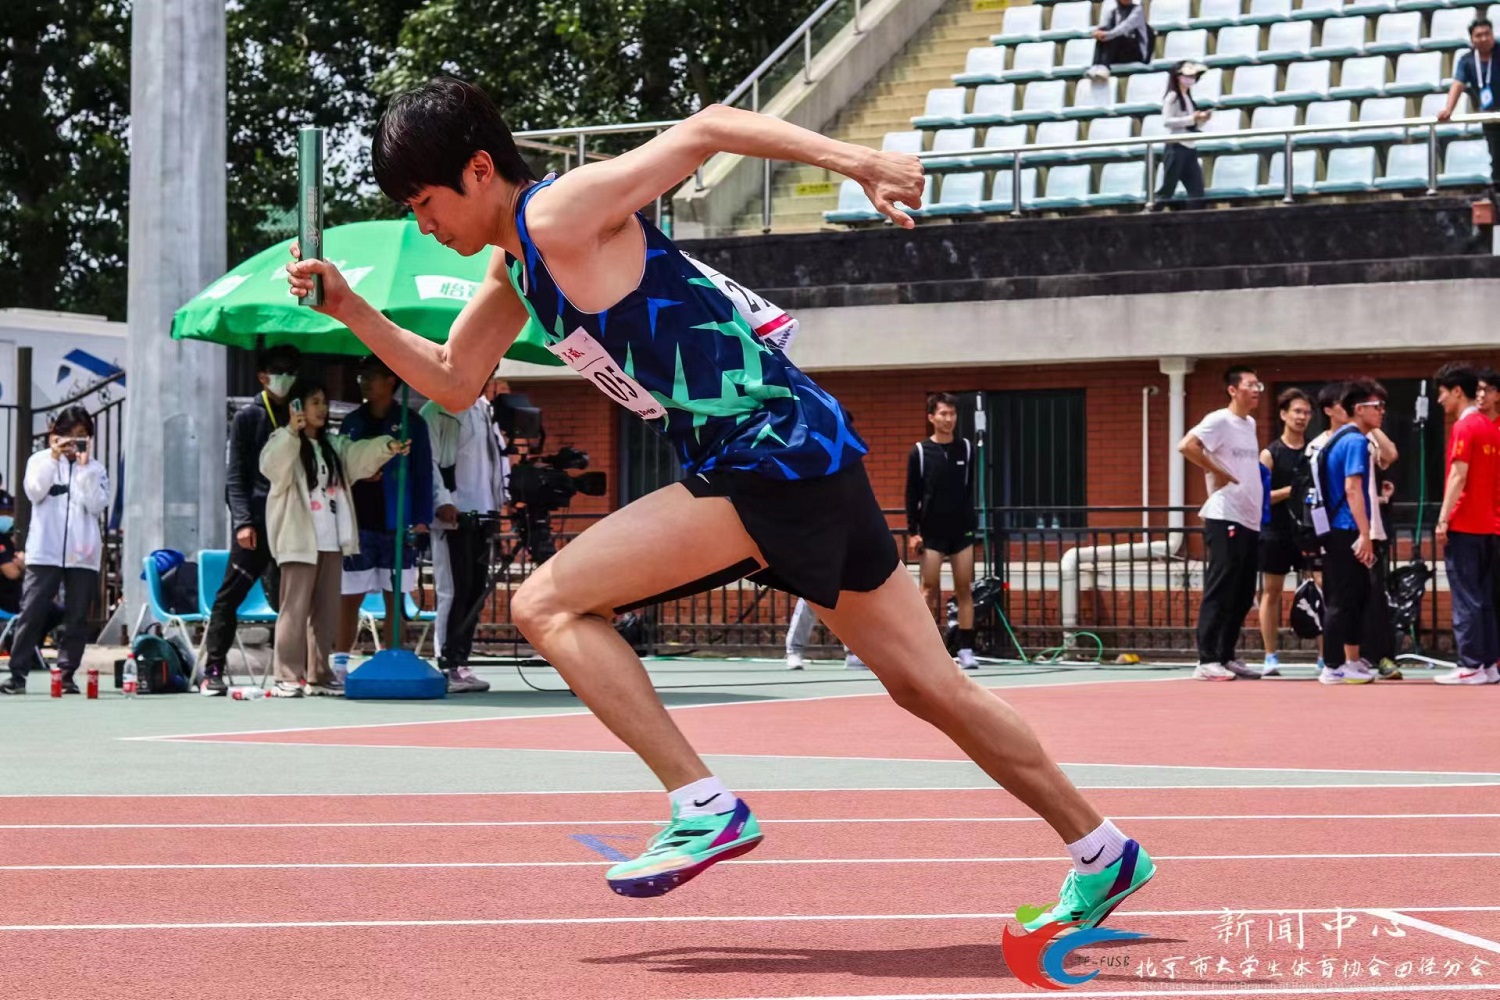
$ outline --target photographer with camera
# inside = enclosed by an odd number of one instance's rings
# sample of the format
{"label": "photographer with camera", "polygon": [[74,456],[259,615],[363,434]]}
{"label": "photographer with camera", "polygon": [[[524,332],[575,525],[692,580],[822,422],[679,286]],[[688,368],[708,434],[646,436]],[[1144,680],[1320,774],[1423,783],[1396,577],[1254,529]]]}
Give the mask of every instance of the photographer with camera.
{"label": "photographer with camera", "polygon": [[505,441],[495,422],[490,400],[507,388],[495,371],[472,406],[455,414],[430,401],[419,412],[428,427],[434,471],[433,484],[435,510],[432,528],[432,555],[438,607],[434,633],[441,669],[447,678],[449,693],[487,692],[490,684],[474,675],[468,664],[478,617],[473,608],[482,601],[489,570],[490,539],[497,531],[505,501],[505,485],[509,472]]}
{"label": "photographer with camera", "polygon": [[0,686],[0,695],[25,694],[27,678],[60,588],[64,595],[64,635],[57,654],[65,693],[79,693],[72,676],[81,663],[86,641],[86,620],[93,600],[99,589],[99,571],[103,547],[98,516],[109,506],[111,496],[108,475],[102,464],[91,457],[92,417],[82,406],[69,406],[57,414],[49,433],[49,445],[29,457],[22,484],[34,508],[26,542],[26,562],[21,607],[14,636],[10,679]]}

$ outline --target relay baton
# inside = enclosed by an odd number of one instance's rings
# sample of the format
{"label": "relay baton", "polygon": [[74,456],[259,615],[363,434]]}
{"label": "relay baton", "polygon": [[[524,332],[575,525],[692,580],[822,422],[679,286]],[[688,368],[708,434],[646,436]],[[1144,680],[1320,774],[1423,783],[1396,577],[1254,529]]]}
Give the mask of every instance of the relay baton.
{"label": "relay baton", "polygon": [[[323,183],[324,129],[313,126],[304,126],[298,129],[298,236],[301,260],[323,259]],[[323,289],[321,277],[314,275],[312,291],[298,300],[303,306],[320,306],[323,302]]]}

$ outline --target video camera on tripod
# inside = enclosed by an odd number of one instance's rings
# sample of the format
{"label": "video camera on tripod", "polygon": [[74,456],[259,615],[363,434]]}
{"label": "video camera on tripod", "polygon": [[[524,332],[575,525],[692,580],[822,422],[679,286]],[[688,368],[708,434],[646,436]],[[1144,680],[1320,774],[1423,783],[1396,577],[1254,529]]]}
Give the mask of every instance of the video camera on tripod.
{"label": "video camera on tripod", "polygon": [[[557,552],[550,522],[551,512],[568,506],[574,495],[603,496],[607,489],[607,477],[603,471],[584,472],[590,462],[586,452],[567,446],[550,455],[531,453],[544,448],[546,436],[540,411],[525,394],[509,393],[496,396],[492,402],[493,419],[506,439],[507,453],[514,456],[507,485],[510,500],[517,508],[513,520],[521,545],[527,549],[539,565]],[[526,442],[524,451],[517,442]]]}

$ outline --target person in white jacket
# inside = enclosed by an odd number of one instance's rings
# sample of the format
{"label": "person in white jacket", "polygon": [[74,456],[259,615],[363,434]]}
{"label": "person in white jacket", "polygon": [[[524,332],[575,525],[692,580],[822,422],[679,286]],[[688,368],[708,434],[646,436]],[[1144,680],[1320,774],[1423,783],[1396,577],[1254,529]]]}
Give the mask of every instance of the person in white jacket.
{"label": "person in white jacket", "polygon": [[305,379],[292,389],[288,424],[272,432],[259,457],[261,472],[271,484],[265,512],[270,552],[280,567],[280,608],[275,631],[274,667],[277,680],[271,694],[281,697],[339,694],[342,689],[329,664],[338,626],[341,603],[342,559],[359,552],[358,530],[347,484],[370,477],[408,446],[384,435],[354,442],[340,435],[327,435],[328,402],[323,386]]}
{"label": "person in white jacket", "polygon": [[99,575],[103,546],[99,518],[111,502],[110,484],[104,465],[92,457],[93,419],[83,406],[69,406],[56,415],[49,433],[49,447],[31,455],[25,470],[23,487],[34,509],[26,541],[26,565],[21,606],[12,647],[11,678],[0,687],[0,694],[24,694],[27,678],[60,588],[65,598],[64,634],[58,653],[65,693],[79,693],[73,678],[86,646],[88,612],[99,589]]}

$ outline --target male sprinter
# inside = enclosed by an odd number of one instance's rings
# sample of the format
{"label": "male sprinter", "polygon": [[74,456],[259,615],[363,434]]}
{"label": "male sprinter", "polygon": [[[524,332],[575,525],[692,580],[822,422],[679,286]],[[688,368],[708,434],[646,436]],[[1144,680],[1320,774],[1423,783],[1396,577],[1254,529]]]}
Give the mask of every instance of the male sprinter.
{"label": "male sprinter", "polygon": [[412,208],[423,231],[467,256],[495,247],[486,278],[441,345],[401,329],[352,292],[333,264],[310,260],[289,265],[291,292],[304,293],[322,276],[325,313],[344,323],[406,382],[451,411],[466,407],[527,321],[537,321],[555,354],[670,439],[689,477],[630,504],[591,527],[533,573],[511,602],[517,626],[601,721],[646,762],[669,791],[673,819],[639,858],[608,870],[609,885],[624,896],[661,896],[718,861],[746,853],[762,838],[754,814],[704,764],[667,713],[638,657],[609,624],[613,613],[750,576],[808,599],[828,626],[865,660],[900,705],[942,730],[990,775],[1048,822],[1066,843],[1074,862],[1056,907],[1029,924],[1096,924],[1155,873],[1151,858],[1087,803],[1012,708],[953,668],[918,589],[904,569],[860,461],[866,449],[838,402],[752,331],[720,288],[635,210],[672,189],[715,152],[817,164],[856,179],[882,213],[905,228],[914,223],[895,203],[919,204],[924,180],[918,159],[838,142],[781,121],[730,107],[711,106],[631,152],[537,183],[498,113],[480,89],[441,78],[395,98],[378,123],[372,149],[376,181],[387,195]]}

